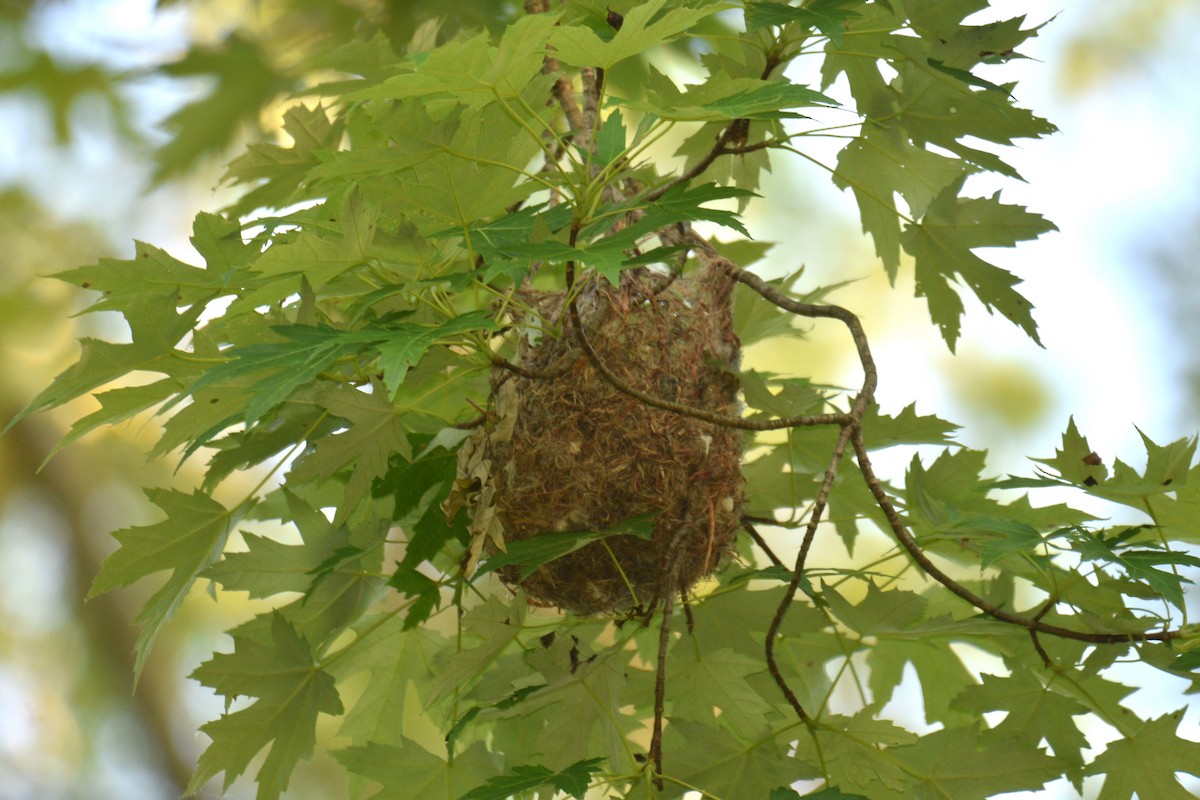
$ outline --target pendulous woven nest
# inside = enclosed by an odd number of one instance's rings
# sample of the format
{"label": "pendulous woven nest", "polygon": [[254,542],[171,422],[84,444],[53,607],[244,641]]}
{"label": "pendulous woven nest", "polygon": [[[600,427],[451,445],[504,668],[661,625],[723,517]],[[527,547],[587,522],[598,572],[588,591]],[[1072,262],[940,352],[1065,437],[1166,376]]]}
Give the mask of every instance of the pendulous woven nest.
{"label": "pendulous woven nest", "polygon": [[[578,344],[561,293],[524,291],[521,299],[544,320],[561,322],[561,337],[522,335],[516,362],[530,372],[570,368],[556,380],[522,377],[499,368],[494,373],[489,422],[460,454],[460,481],[479,479],[472,502],[472,533],[492,552],[500,540],[518,541],[550,532],[600,531],[638,515],[656,514],[652,541],[629,535],[610,536],[546,564],[522,581],[519,567],[502,568],[499,575],[510,585],[520,585],[534,602],[585,615],[653,607],[713,571],[728,552],[738,527],[742,500],[741,447],[739,431],[652,407],[618,390],[600,374]],[[628,384],[656,397],[726,415],[737,415],[739,342],[732,329],[732,280],[715,262],[666,284],[664,276],[643,270],[624,272],[619,288],[594,278],[577,301],[585,331],[600,360]]]}

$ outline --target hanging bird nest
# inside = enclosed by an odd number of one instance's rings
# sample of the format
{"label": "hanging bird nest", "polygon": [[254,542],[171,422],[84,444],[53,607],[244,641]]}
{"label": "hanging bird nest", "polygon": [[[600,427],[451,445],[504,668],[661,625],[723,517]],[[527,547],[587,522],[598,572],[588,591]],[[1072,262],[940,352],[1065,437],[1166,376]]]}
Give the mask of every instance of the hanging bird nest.
{"label": "hanging bird nest", "polygon": [[[581,614],[649,609],[713,571],[726,555],[737,530],[742,499],[741,446],[739,431],[650,406],[612,386],[580,346],[562,294],[525,290],[520,299],[532,311],[514,322],[523,331],[516,359],[526,376],[496,368],[488,421],[460,451],[457,505],[469,505],[476,560],[506,543],[555,532],[604,530],[636,516],[655,515],[652,541],[624,533],[599,540],[544,565],[523,580],[519,564],[500,568],[499,575],[511,586],[521,586],[534,602]],[[577,299],[581,322],[597,357],[628,385],[658,398],[725,415],[737,415],[739,342],[732,330],[732,277],[715,261],[673,281],[646,270],[624,272],[619,288],[594,277]],[[534,335],[534,317],[561,325],[561,336]],[[556,378],[529,377],[537,373],[554,373]]]}

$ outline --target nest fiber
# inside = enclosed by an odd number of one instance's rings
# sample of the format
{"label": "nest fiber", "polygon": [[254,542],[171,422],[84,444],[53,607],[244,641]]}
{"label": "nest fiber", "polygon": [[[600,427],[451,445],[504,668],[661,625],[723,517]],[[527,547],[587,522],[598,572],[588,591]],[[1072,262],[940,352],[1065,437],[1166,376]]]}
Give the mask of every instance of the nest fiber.
{"label": "nest fiber", "polygon": [[[653,607],[670,594],[685,591],[721,563],[738,528],[742,493],[740,432],[652,406],[613,387],[580,348],[561,293],[526,292],[522,299],[542,319],[561,326],[560,337],[522,335],[517,362],[529,371],[567,371],[553,380],[522,377],[500,369],[494,374],[493,409],[501,412],[482,432],[490,476],[488,520],[508,543],[551,532],[603,530],[636,516],[654,514],[653,541],[630,535],[610,536],[548,563],[522,581],[520,567],[504,567],[499,575],[511,585],[519,584],[533,601],[584,615]],[[600,360],[625,383],[657,398],[725,415],[738,414],[736,370],[741,347],[732,330],[731,277],[717,266],[706,265],[667,284],[663,276],[644,271],[626,272],[619,288],[596,278],[577,300],[587,337]]]}

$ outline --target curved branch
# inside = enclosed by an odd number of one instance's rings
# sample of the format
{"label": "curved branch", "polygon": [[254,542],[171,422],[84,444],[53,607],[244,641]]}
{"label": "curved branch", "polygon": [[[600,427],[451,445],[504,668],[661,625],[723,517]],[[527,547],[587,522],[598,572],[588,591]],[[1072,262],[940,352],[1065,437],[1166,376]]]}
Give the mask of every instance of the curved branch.
{"label": "curved branch", "polygon": [[[636,399],[647,405],[684,416],[712,423],[720,426],[755,431],[761,431],[821,425],[847,425],[852,415],[841,413],[793,416],[771,420],[749,420],[725,414],[715,413],[693,406],[663,399],[634,387],[617,375],[601,358],[588,339],[575,298],[571,297],[569,305],[570,317],[575,336],[585,354],[602,378],[620,392]],[[567,261],[566,268],[568,294],[575,281],[575,266],[573,261]]]}
{"label": "curved branch", "polygon": [[1042,633],[1079,641],[1101,644],[1118,644],[1145,641],[1168,641],[1179,637],[1181,633],[1175,629],[1148,633],[1098,633],[1079,631],[1040,621],[1041,613],[1032,618],[1020,615],[999,607],[973,593],[950,577],[932,562],[909,532],[873,470],[861,432],[856,430],[852,437],[859,468],[878,505],[883,512],[896,539],[925,572],[953,593],[984,613],[1000,621],[1026,628],[1031,634]]}
{"label": "curved branch", "polygon": [[574,365],[574,361],[567,361],[560,365],[547,370],[535,370],[520,366],[498,355],[491,358],[492,366],[505,370],[523,378],[534,380],[554,380],[567,374]]}
{"label": "curved branch", "polygon": [[811,719],[788,684],[779,667],[775,657],[775,642],[787,613],[797,593],[808,555],[834,483],[842,459],[853,432],[858,431],[857,422],[843,426],[833,451],[821,487],[815,500],[791,577],[782,599],[777,607],[767,632],[765,643],[765,657],[770,674],[801,721],[808,724]]}

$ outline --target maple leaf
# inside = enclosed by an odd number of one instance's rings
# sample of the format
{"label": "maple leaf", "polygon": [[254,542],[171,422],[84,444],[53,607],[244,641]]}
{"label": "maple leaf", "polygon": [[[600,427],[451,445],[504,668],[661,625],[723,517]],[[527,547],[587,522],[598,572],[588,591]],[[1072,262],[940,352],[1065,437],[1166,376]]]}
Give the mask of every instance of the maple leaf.
{"label": "maple leaf", "polygon": [[1158,800],[1186,800],[1194,796],[1181,785],[1175,774],[1180,771],[1200,777],[1200,743],[1180,738],[1176,731],[1184,716],[1184,709],[1145,722],[1131,734],[1108,744],[1104,752],[1083,770],[1085,775],[1106,774],[1098,800],[1130,800],[1136,792],[1138,798],[1154,798]]}
{"label": "maple leaf", "polygon": [[122,309],[130,329],[132,341],[127,344],[116,344],[89,338],[80,339],[82,348],[79,361],[61,374],[8,423],[6,431],[29,414],[58,406],[131,372],[146,371],[174,375],[179,372],[179,362],[173,357],[179,353],[174,347],[192,328],[202,309],[198,303],[176,314],[175,295],[174,291],[164,297],[150,292],[131,299]]}
{"label": "maple leaf", "polygon": [[411,567],[400,565],[388,580],[388,585],[413,600],[405,615],[405,628],[414,628],[429,618],[435,608],[441,605],[441,587],[439,583]]}
{"label": "maple leaf", "polygon": [[498,97],[509,98],[520,96],[541,72],[546,38],[558,19],[559,14],[541,13],[522,17],[506,28],[496,47],[492,47],[486,32],[465,40],[447,43],[427,54],[407,72],[390,77],[373,86],[354,89],[342,97],[344,101],[351,102],[372,99],[397,100],[430,96],[447,96],[471,106],[486,105]]}
{"label": "maple leaf", "polygon": [[653,82],[653,94],[646,100],[613,99],[625,106],[675,121],[726,121],[736,119],[761,120],[799,118],[804,116],[788,109],[818,106],[838,106],[837,101],[805,86],[779,81],[768,81],[755,78],[733,78],[724,74],[713,74],[705,83],[691,86],[681,93],[669,78],[658,74]]}
{"label": "maple leaf", "polygon": [[123,312],[150,293],[165,297],[173,295],[173,306],[190,305],[214,296],[225,286],[221,272],[194,267],[176,259],[161,249],[142,242],[135,242],[135,253],[133,259],[102,259],[96,264],[56,273],[54,277],[102,294],[88,311],[114,310]]}
{"label": "maple leaf", "polygon": [[367,777],[382,784],[382,790],[372,796],[371,800],[456,800],[496,772],[496,760],[481,743],[476,743],[449,761],[431,753],[411,740],[404,740],[398,745],[372,743],[333,752],[334,757],[351,772]]}
{"label": "maple leaf", "polygon": [[911,217],[919,219],[925,214],[933,200],[946,188],[970,170],[965,163],[914,145],[906,137],[872,126],[839,152],[833,182],[840,188],[851,188],[858,205],[863,230],[871,235],[890,279],[895,281],[900,263],[901,231],[900,216],[893,198],[897,193],[903,197]]}
{"label": "maple leaf", "polygon": [[961,278],[988,310],[996,309],[1040,344],[1029,301],[1012,288],[1021,281],[1007,271],[988,263],[972,252],[975,247],[1010,247],[1022,240],[1031,239],[1057,228],[1042,217],[1017,206],[999,203],[998,194],[988,198],[959,198],[958,194],[965,178],[959,178],[947,186],[935,197],[921,220],[907,225],[901,237],[902,246],[915,258],[916,295],[927,298],[931,317],[953,352],[959,333],[963,304],[950,282]]}
{"label": "maple leaf", "polygon": [[998,794],[1023,790],[1036,790],[1062,774],[1062,762],[1040,750],[1024,746],[1011,739],[995,742],[985,748],[980,747],[978,726],[945,729],[928,734],[912,744],[888,749],[889,755],[915,778],[912,796],[946,798],[956,800],[986,800]]}
{"label": "maple leaf", "polygon": [[[569,769],[571,764],[586,759],[598,751],[603,752],[615,771],[635,770],[637,766],[624,737],[632,722],[622,711],[622,690],[627,686],[626,657],[610,648],[595,654],[574,635],[560,635],[525,653],[523,660],[543,675],[546,684],[520,696],[519,701],[506,705],[499,715],[503,721],[523,728],[532,753],[540,754],[544,765],[553,769]],[[602,745],[595,742],[597,728]]]}
{"label": "maple leaf", "polygon": [[159,381],[140,386],[120,387],[97,394],[95,398],[100,404],[100,409],[77,420],[47,455],[43,466],[60,450],[87,433],[103,425],[113,425],[164,402],[184,389],[184,385],[174,378],[165,378]]}
{"label": "maple leaf", "polygon": [[215,580],[228,590],[248,592],[251,598],[265,598],[283,592],[305,592],[313,583],[315,570],[340,547],[347,543],[347,535],[285,486],[283,491],[291,518],[301,536],[302,544],[286,544],[263,536],[242,532],[246,550],[224,554],[222,560],[205,570],[205,577]]}
{"label": "maple leaf", "polygon": [[315,449],[293,467],[292,474],[295,481],[302,483],[326,479],[350,464],[354,465],[345,487],[344,499],[338,505],[335,523],[342,524],[361,502],[369,497],[373,481],[387,472],[392,454],[397,453],[404,459],[412,459],[411,447],[406,437],[403,416],[388,399],[387,393],[382,384],[374,382],[369,393],[342,385],[335,385],[318,391],[316,399],[329,413],[350,423],[346,430],[319,438],[314,443]]}
{"label": "maple leaf", "polygon": [[283,114],[283,130],[293,139],[290,147],[259,143],[248,144],[246,152],[229,163],[223,180],[251,187],[228,210],[235,214],[245,214],[263,207],[282,208],[293,202],[311,170],[321,164],[321,154],[335,150],[344,132],[343,118],[331,120],[322,104],[317,104],[313,109],[303,105],[292,106]]}
{"label": "maple leaf", "polygon": [[609,41],[604,41],[590,28],[579,26],[561,26],[554,29],[549,38],[550,45],[554,48],[556,58],[563,63],[575,66],[593,66],[609,69],[618,62],[675,39],[705,17],[718,11],[715,6],[699,9],[675,7],[659,15],[667,0],[650,0],[639,4],[624,16],[622,25]]}
{"label": "maple leaf", "polygon": [[481,565],[474,577],[480,577],[505,566],[519,565],[522,580],[532,574],[541,566],[577,550],[592,542],[612,536],[635,536],[648,541],[653,537],[653,517],[645,515],[623,521],[598,532],[581,531],[544,534],[524,540],[507,543],[505,551],[492,554]]}
{"label": "maple leaf", "polygon": [[386,335],[382,330],[346,331],[326,326],[290,325],[272,328],[280,341],[243,345],[229,350],[229,360],[208,370],[192,386],[193,393],[221,383],[258,376],[245,408],[244,422],[253,423],[304,385],[313,383],[318,375],[339,359],[353,355],[385,339]]}
{"label": "maple leaf", "polygon": [[815,0],[802,9],[777,2],[746,2],[745,15],[747,29],[751,31],[770,26],[782,26],[795,23],[805,27],[815,28],[828,37],[834,46],[841,47],[847,21],[858,15],[857,11],[845,7],[859,5],[858,0]]}
{"label": "maple leaf", "polygon": [[452,693],[461,692],[479,680],[491,665],[520,635],[525,614],[525,601],[519,597],[513,607],[509,607],[498,596],[491,596],[486,603],[472,610],[463,616],[464,630],[471,640],[477,640],[478,644],[455,654],[441,670],[435,679],[429,693],[428,702],[436,702]]}
{"label": "maple leaf", "polygon": [[218,84],[209,95],[184,107],[170,116],[164,124],[175,135],[154,154],[158,164],[152,177],[156,183],[187,170],[204,156],[223,150],[245,123],[256,120],[261,108],[274,98],[292,88],[292,81],[269,64],[260,44],[234,33],[215,49],[194,48],[181,60],[162,68],[165,73],[177,77],[214,75]]}
{"label": "maple leaf", "polygon": [[579,800],[583,800],[593,773],[597,771],[604,758],[594,758],[576,762],[563,770],[555,771],[539,765],[527,765],[512,767],[507,774],[490,779],[487,783],[461,796],[457,800],[506,800],[516,793],[548,785]]}
{"label": "maple leaf", "polygon": [[202,756],[186,791],[191,795],[218,772],[225,772],[224,787],[228,788],[260,750],[269,745],[271,750],[257,773],[258,800],[277,800],[286,787],[296,762],[311,756],[315,742],[315,730],[318,714],[340,715],[344,710],[332,677],[317,666],[310,646],[279,613],[271,615],[270,639],[265,642],[234,635],[235,652],[216,655],[195,670],[192,677],[230,699],[239,696],[258,698],[253,704],[200,727],[213,740]]}
{"label": "maple leaf", "polygon": [[870,796],[891,794],[895,796],[911,796],[915,778],[891,756],[891,748],[914,743],[919,737],[887,720],[876,718],[878,706],[865,708],[850,718],[832,714],[822,719],[813,739],[803,737],[798,744],[798,757],[810,760],[817,756],[818,745],[832,784],[848,792],[860,791]]}
{"label": "maple leaf", "polygon": [[[395,723],[406,718],[406,708],[411,702],[405,687],[411,685],[426,687],[436,673],[435,665],[448,641],[444,635],[425,627],[405,628],[402,619],[389,615],[371,615],[363,619],[358,637],[343,649],[328,669],[340,681],[365,672],[368,678],[362,693],[341,722],[338,733],[355,743],[371,743],[402,745],[404,737],[404,726]],[[420,704],[424,710],[430,707]]]}
{"label": "maple leaf", "polygon": [[10,43],[9,47],[14,53],[14,59],[0,74],[0,93],[23,91],[30,93],[45,103],[50,111],[57,144],[64,145],[70,143],[72,113],[80,100],[97,96],[103,99],[118,131],[124,136],[135,140],[141,138],[130,125],[128,104],[119,91],[114,76],[101,67],[91,64],[61,63],[43,49],[29,50],[21,38]]}
{"label": "maple leaf", "polygon": [[780,748],[773,738],[767,737],[751,744],[722,729],[680,719],[674,720],[666,730],[667,746],[674,755],[669,766],[671,774],[718,797],[764,797],[775,787],[805,777],[800,762],[784,758]]}
{"label": "maple leaf", "polygon": [[124,529],[113,533],[121,547],[105,560],[90,589],[87,597],[92,598],[119,586],[127,586],[153,573],[170,570],[171,576],[146,603],[135,621],[144,626],[136,641],[135,680],[139,678],[147,656],[160,630],[186,596],[196,578],[220,555],[233,523],[233,513],[198,490],[190,495],[175,490],[145,489],[146,496],[167,515],[165,520],[152,525]]}
{"label": "maple leaf", "polygon": [[670,662],[672,671],[672,719],[685,719],[705,724],[719,720],[736,731],[748,735],[764,726],[769,705],[747,681],[748,677],[765,671],[762,660],[737,653],[727,648],[707,651],[702,654],[692,641],[680,640],[671,650]]}
{"label": "maple leaf", "polygon": [[1036,748],[1043,739],[1050,745],[1056,756],[1071,767],[1071,776],[1077,780],[1084,764],[1081,749],[1088,747],[1088,742],[1074,722],[1073,717],[1088,713],[1088,709],[1073,699],[1056,691],[1054,684],[1044,685],[1033,673],[1023,670],[1014,670],[1007,678],[984,673],[981,684],[968,687],[953,699],[952,706],[978,713],[1001,710],[1007,714],[1000,724],[982,734],[983,742],[1011,738],[1027,748]]}

